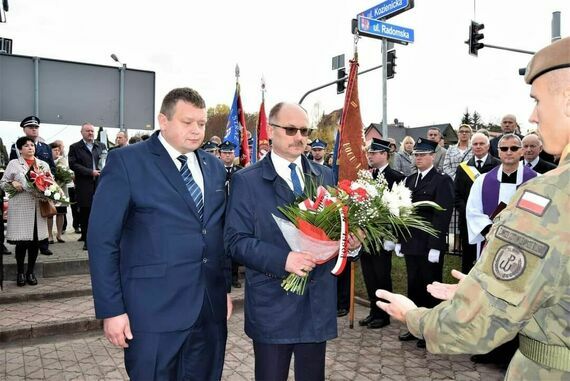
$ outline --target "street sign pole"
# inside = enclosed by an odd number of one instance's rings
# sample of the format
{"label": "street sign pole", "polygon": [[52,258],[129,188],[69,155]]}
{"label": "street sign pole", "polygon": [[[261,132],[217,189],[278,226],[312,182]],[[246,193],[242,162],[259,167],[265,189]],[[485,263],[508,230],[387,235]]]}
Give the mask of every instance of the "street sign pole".
{"label": "street sign pole", "polygon": [[382,72],[382,81],[383,95],[382,97],[383,101],[382,108],[383,112],[382,121],[382,134],[384,139],[388,136],[387,125],[387,57],[388,43],[387,39],[382,39],[382,63],[383,67]]}

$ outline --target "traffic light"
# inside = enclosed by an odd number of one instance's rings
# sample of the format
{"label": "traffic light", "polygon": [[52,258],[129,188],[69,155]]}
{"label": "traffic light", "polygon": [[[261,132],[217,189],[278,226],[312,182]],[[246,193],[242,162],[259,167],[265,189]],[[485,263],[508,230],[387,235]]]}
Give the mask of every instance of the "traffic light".
{"label": "traffic light", "polygon": [[346,86],[345,87],[346,81],[346,68],[342,68],[337,70],[337,94],[341,94],[344,93]]}
{"label": "traffic light", "polygon": [[396,58],[397,58],[395,50],[391,50],[387,52],[387,79],[389,79],[394,78],[396,71],[395,69],[396,65]]}
{"label": "traffic light", "polygon": [[485,45],[481,42],[478,42],[484,38],[484,34],[479,32],[484,28],[484,24],[480,24],[472,20],[469,31],[469,38],[468,42],[469,48],[469,54],[476,56],[478,56],[478,50],[482,49]]}

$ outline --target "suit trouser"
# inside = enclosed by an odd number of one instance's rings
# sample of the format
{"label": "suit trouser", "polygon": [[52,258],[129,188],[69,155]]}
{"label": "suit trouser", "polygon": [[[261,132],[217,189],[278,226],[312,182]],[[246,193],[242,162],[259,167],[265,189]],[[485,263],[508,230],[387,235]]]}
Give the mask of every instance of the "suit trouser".
{"label": "suit trouser", "polygon": [[316,343],[280,344],[266,344],[253,341],[255,360],[255,381],[287,381],[292,354],[295,358],[294,361],[295,381],[317,381],[324,380],[325,372],[325,364],[326,342]]}
{"label": "suit trouser", "polygon": [[442,282],[443,263],[444,257],[443,253],[440,254],[439,263],[432,263],[428,261],[427,253],[421,255],[405,255],[405,259],[407,271],[407,277],[408,297],[419,307],[431,308],[439,304],[442,301],[435,298],[428,293],[426,289],[427,285],[435,281]]}
{"label": "suit trouser", "polygon": [[372,253],[363,253],[361,256],[361,264],[362,272],[367,292],[370,302],[370,315],[375,319],[389,319],[389,315],[376,305],[377,298],[375,295],[376,289],[384,289],[391,292],[392,290],[392,281],[391,277],[392,257],[391,253],[381,249],[380,252]]}
{"label": "suit trouser", "polygon": [[80,225],[80,219],[79,208],[76,203],[76,194],[75,187],[68,188],[70,203],[71,201],[70,207],[72,214],[72,225],[74,229],[79,229]]}
{"label": "suit trouser", "polygon": [[171,381],[186,380],[201,381],[220,380],[222,375],[227,335],[227,320],[215,321],[213,313],[207,297],[205,296],[200,314],[193,326],[186,330],[170,332],[152,333],[133,331],[133,338],[129,343],[129,347],[124,351],[125,357],[125,366],[130,379],[134,381],[159,380]]}
{"label": "suit trouser", "polygon": [[91,207],[80,207],[80,216],[81,234],[81,238],[85,241],[83,242],[87,242],[87,235],[89,218]]}
{"label": "suit trouser", "polygon": [[462,249],[462,271],[465,275],[472,269],[476,260],[476,256],[477,246],[469,244],[467,226],[465,216],[460,216],[459,225],[461,239]]}
{"label": "suit trouser", "polygon": [[350,290],[351,264],[352,262],[348,261],[343,272],[337,277],[337,309],[344,309],[348,310],[350,306]]}

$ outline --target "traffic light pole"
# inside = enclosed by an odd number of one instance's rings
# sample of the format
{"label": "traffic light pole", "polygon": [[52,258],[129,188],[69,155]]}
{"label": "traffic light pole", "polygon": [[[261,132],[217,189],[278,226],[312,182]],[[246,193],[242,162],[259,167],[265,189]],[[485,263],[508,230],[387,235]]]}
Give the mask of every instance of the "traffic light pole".
{"label": "traffic light pole", "polygon": [[[312,89],[306,92],[301,98],[299,102],[300,105],[308,95],[314,92],[329,86],[334,85],[342,81],[346,81],[348,78],[348,76],[343,77],[345,78],[341,78]],[[373,67],[363,71],[359,71],[357,75],[361,75],[383,67],[382,65],[378,65],[378,66]]]}
{"label": "traffic light pole", "polygon": [[496,49],[510,51],[527,54],[534,55],[536,52],[518,49],[505,47],[498,46],[487,44],[483,44],[483,47],[487,47]]}

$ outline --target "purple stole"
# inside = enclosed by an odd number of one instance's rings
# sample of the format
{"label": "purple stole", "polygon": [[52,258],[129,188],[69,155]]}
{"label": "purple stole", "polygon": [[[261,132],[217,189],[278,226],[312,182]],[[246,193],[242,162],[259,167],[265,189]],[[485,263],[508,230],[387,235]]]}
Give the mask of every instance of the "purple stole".
{"label": "purple stole", "polygon": [[[497,178],[500,165],[494,168],[485,175],[482,186],[482,199],[483,211],[487,216],[491,216],[499,204],[499,195],[501,183]],[[523,174],[523,180],[521,184],[517,185],[517,189],[522,184],[537,176],[537,173],[527,166],[522,166]],[[521,170],[520,165],[518,170]]]}

